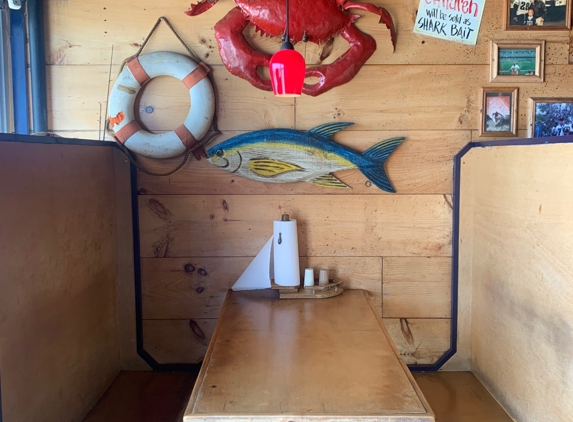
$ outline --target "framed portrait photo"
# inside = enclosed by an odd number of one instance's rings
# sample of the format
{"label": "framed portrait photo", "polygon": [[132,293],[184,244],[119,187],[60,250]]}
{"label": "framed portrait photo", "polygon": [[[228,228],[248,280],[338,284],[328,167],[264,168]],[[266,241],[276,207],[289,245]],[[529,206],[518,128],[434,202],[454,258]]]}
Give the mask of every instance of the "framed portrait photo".
{"label": "framed portrait photo", "polygon": [[518,87],[504,88],[498,88],[489,87],[481,89],[481,99],[480,120],[479,137],[488,137],[517,136],[517,113],[518,91]]}
{"label": "framed portrait photo", "polygon": [[544,70],[545,40],[513,40],[501,41],[491,40],[490,82],[501,83],[544,82]]}
{"label": "framed portrait photo", "polygon": [[530,98],[530,109],[528,129],[528,137],[563,136],[573,134],[573,98]]}
{"label": "framed portrait photo", "polygon": [[573,0],[506,0],[505,13],[506,30],[567,30],[571,28],[571,3]]}

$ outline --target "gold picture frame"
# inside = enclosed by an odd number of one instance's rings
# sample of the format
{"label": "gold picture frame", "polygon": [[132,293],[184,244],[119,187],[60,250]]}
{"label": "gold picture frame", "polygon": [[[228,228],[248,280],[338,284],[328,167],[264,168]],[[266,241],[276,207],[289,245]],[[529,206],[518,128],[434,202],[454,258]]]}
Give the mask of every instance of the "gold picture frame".
{"label": "gold picture frame", "polygon": [[497,83],[513,83],[544,82],[545,52],[545,40],[491,40],[491,47],[490,70],[490,82]]}
{"label": "gold picture frame", "polygon": [[528,137],[560,136],[573,135],[573,97],[557,97],[555,98],[529,98],[529,104]]}
{"label": "gold picture frame", "polygon": [[483,87],[481,91],[480,123],[479,132],[479,137],[516,137],[517,133],[518,87],[506,87],[502,88],[492,87]]}
{"label": "gold picture frame", "polygon": [[517,31],[540,31],[571,30],[571,3],[573,0],[505,0],[504,14],[504,18],[506,30]]}

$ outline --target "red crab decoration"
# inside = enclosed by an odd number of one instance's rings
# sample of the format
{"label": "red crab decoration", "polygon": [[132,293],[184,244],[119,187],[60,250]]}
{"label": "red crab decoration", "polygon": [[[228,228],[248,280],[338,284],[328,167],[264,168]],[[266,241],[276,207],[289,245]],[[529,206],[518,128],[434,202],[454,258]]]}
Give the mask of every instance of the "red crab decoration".
{"label": "red crab decoration", "polygon": [[[375,51],[376,43],[373,37],[358,30],[353,23],[359,16],[348,13],[348,9],[358,9],[374,13],[380,16],[380,22],[385,24],[390,31],[393,45],[395,48],[396,34],[391,15],[384,9],[369,3],[360,3],[348,0],[291,0],[289,33],[293,44],[300,41],[309,41],[319,44],[339,34],[350,44],[349,49],[331,64],[323,65],[307,68],[305,77],[318,77],[318,83],[304,85],[303,92],[308,95],[316,96],[351,80]],[[284,0],[234,0],[238,5],[216,24],[214,28],[221,58],[227,69],[233,74],[246,80],[259,89],[272,90],[270,80],[261,77],[256,71],[259,66],[268,66],[271,56],[253,48],[244,37],[243,30],[250,24],[263,34],[276,37],[284,34],[286,5]],[[219,0],[203,0],[196,4],[191,4],[190,10],[185,13],[191,16],[199,15],[213,6]]]}

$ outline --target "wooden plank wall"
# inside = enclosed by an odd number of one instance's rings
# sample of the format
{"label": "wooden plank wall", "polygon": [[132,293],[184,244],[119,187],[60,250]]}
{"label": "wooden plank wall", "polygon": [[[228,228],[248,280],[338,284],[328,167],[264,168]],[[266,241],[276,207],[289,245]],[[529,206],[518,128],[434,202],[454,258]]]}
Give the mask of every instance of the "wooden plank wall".
{"label": "wooden plank wall", "polygon": [[120,371],[120,346],[117,301],[117,267],[114,157],[113,148],[61,145],[24,144],[0,142],[0,339],[0,358],[3,416],[5,421],[15,422],[42,421],[80,421]]}
{"label": "wooden plank wall", "polygon": [[473,219],[473,224],[464,226],[464,230],[473,232],[472,295],[472,371],[516,420],[525,422],[542,421],[571,421],[573,385],[573,231],[571,186],[573,182],[573,144],[485,148],[472,150],[467,166],[473,166],[474,199],[468,202],[463,213]]}
{"label": "wooden plank wall", "polygon": [[[198,362],[203,354],[225,292],[272,233],[271,221],[286,211],[300,221],[300,251],[304,265],[327,266],[351,286],[366,288],[374,297],[399,348],[408,363],[432,363],[449,348],[452,157],[462,146],[477,136],[480,86],[488,86],[490,39],[547,39],[546,83],[520,85],[519,135],[525,135],[528,96],[565,96],[573,93],[573,77],[569,64],[569,31],[519,33],[503,31],[503,0],[487,1],[477,47],[467,46],[412,34],[418,0],[375,0],[393,14],[398,30],[396,53],[392,53],[388,32],[375,15],[363,13],[356,26],[375,37],[379,48],[353,81],[315,98],[278,99],[229,74],[221,64],[212,26],[235,5],[231,0],[222,0],[206,13],[193,19],[181,13],[189,7],[185,1],[126,0],[121,2],[68,0],[47,2],[50,117],[50,130],[68,136],[103,137],[101,130],[109,79],[113,80],[123,59],[134,54],[159,15],[168,17],[194,52],[211,66],[219,95],[218,114],[222,134],[217,143],[243,131],[281,127],[305,130],[325,122],[348,121],[357,123],[334,137],[337,142],[362,150],[390,136],[408,137],[387,163],[387,171],[399,194],[389,195],[376,189],[356,170],[338,174],[353,190],[344,192],[322,189],[307,184],[271,185],[234,177],[205,162],[192,161],[174,175],[162,178],[139,174],[145,347],[160,362]],[[145,87],[138,108],[142,123],[152,130],[171,130],[184,119],[190,101],[178,82],[159,77]],[[333,61],[348,45],[338,38],[330,52],[310,43],[297,45],[309,64]],[[185,52],[165,27],[161,27],[147,49]],[[268,52],[277,51],[280,41],[264,38],[246,30],[249,41]],[[176,159],[147,164],[154,170],[174,167]],[[449,368],[469,370],[467,355]]]}

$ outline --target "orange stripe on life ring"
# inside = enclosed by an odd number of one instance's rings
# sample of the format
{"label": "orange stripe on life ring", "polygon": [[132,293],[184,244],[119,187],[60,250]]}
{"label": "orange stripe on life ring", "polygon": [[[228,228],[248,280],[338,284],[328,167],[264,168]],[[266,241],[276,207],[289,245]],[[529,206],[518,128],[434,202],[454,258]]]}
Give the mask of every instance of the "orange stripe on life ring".
{"label": "orange stripe on life ring", "polygon": [[182,80],[186,87],[190,89],[199,82],[207,76],[208,72],[210,72],[210,68],[201,61],[197,67],[186,76]]}
{"label": "orange stripe on life ring", "polygon": [[173,130],[178,137],[186,148],[186,149],[191,150],[195,158],[199,161],[202,157],[206,157],[206,154],[204,150],[193,135],[187,128],[184,124],[182,124]]}
{"label": "orange stripe on life ring", "polygon": [[133,135],[140,130],[142,130],[141,126],[134,120],[132,120],[119,130],[115,132],[115,138],[117,142],[123,144]]}
{"label": "orange stripe on life ring", "polygon": [[140,86],[142,86],[151,79],[142,66],[137,56],[127,62],[127,66],[130,71]]}

